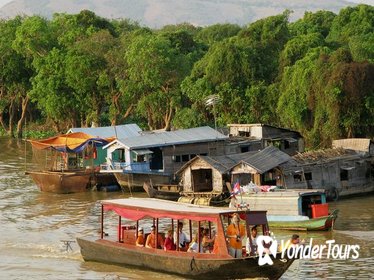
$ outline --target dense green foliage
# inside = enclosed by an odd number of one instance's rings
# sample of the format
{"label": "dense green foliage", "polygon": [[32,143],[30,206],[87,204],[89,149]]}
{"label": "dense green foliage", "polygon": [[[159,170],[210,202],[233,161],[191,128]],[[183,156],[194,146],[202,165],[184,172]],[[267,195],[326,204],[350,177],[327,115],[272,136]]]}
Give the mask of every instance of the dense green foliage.
{"label": "dense green foliage", "polygon": [[[327,147],[333,139],[347,137],[372,137],[374,120],[374,7],[365,5],[342,9],[338,15],[328,11],[309,12],[296,22],[289,23],[289,10],[279,15],[262,19],[243,27],[232,24],[218,24],[200,28],[189,24],[170,25],[158,30],[151,30],[128,20],[106,20],[89,11],[83,11],[77,15],[57,14],[50,20],[35,16],[0,21],[0,64],[0,130],[19,137],[23,134],[25,119],[27,123],[52,128],[57,132],[64,132],[71,126],[110,125],[134,122],[147,129],[187,128],[202,125],[223,126],[229,123],[250,123],[259,122],[300,131],[309,147]],[[213,98],[214,102],[206,102]]]}

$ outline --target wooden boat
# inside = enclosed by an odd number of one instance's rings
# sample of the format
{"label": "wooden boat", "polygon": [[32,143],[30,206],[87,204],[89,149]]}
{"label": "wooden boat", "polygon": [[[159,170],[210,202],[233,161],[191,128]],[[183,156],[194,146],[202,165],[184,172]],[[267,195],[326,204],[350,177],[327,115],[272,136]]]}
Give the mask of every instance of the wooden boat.
{"label": "wooden boat", "polygon": [[262,209],[266,209],[268,213],[268,221],[272,228],[277,228],[291,230],[328,230],[332,229],[338,214],[338,210],[329,213],[328,206],[330,206],[326,202],[326,195],[324,190],[293,190],[275,189],[274,191],[262,192],[246,192],[233,197],[230,203],[230,207],[237,207],[243,205],[253,210]]}
{"label": "wooden boat", "polygon": [[[170,184],[171,179],[171,175],[166,173],[154,171],[144,171],[113,170],[109,170],[115,177],[119,185],[125,190],[135,191],[139,191],[144,192],[143,185],[145,180],[150,180],[156,185],[165,185]],[[107,173],[102,173],[105,174]]]}
{"label": "wooden boat", "polygon": [[154,186],[151,182],[144,182],[143,184],[143,188],[150,198],[155,198],[176,201],[178,200],[180,196],[179,189],[179,185],[158,185]]}
{"label": "wooden boat", "polygon": [[81,132],[77,132],[40,140],[28,140],[32,144],[34,160],[33,170],[28,170],[24,173],[30,176],[41,191],[57,193],[71,193],[82,192],[93,189],[100,190],[104,186],[112,186],[117,184],[116,180],[113,174],[109,173],[100,173],[98,167],[99,163],[95,164],[98,148],[111,140],[91,136]]}
{"label": "wooden boat", "polygon": [[71,193],[82,192],[86,191],[91,188],[91,176],[95,176],[91,173],[79,172],[73,172],[47,171],[30,171],[25,173],[30,176],[42,192],[65,193]]}
{"label": "wooden boat", "polygon": [[[207,207],[149,198],[127,198],[101,201],[101,229],[100,238],[96,240],[77,238],[84,260],[128,266],[136,266],[150,270],[161,271],[184,276],[189,278],[212,279],[234,279],[258,277],[272,279],[278,279],[288,268],[294,259],[281,259],[279,252],[272,265],[259,266],[257,256],[244,256],[240,258],[233,258],[228,253],[225,233],[230,215],[238,213],[248,229],[253,223],[262,228],[263,234],[268,234],[269,230],[266,217],[266,211],[233,210],[229,208]],[[185,252],[180,249],[167,251],[160,249],[156,249],[158,245],[156,240],[156,248],[139,247],[135,245],[135,234],[140,226],[155,225],[156,235],[167,229],[179,230],[178,228],[174,229],[174,223],[177,228],[180,222],[188,224],[191,238],[193,229],[199,230],[203,225],[208,225],[210,233],[216,230],[214,251],[210,253]],[[112,219],[117,225],[117,232],[113,236],[104,234],[104,228],[108,228],[108,224],[112,223],[106,219]],[[132,225],[122,225],[122,218],[132,221]],[[106,211],[113,211],[119,216],[103,215]],[[201,235],[198,242],[201,245]],[[104,225],[104,216],[106,220]]]}

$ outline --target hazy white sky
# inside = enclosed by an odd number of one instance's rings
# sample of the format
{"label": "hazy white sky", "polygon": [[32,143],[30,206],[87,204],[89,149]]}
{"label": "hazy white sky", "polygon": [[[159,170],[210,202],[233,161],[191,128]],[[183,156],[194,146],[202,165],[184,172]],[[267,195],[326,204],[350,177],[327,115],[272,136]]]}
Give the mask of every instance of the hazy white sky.
{"label": "hazy white sky", "polygon": [[[374,0],[349,0],[347,1],[358,3],[365,3],[371,5],[373,5],[374,7]],[[6,4],[12,1],[13,0],[0,0],[0,8],[2,7]]]}

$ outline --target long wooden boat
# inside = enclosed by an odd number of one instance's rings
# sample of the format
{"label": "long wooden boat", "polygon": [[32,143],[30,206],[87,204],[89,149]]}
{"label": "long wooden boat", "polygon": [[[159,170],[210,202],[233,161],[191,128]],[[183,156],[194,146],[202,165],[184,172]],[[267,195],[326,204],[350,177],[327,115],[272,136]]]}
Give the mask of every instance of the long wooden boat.
{"label": "long wooden boat", "polygon": [[[126,199],[105,200],[101,202],[101,233],[99,239],[93,240],[82,238],[77,238],[84,260],[128,266],[135,266],[149,270],[161,271],[184,276],[189,278],[212,279],[233,279],[258,277],[272,279],[279,279],[292,263],[294,259],[280,259],[280,252],[273,260],[273,265],[267,265],[259,266],[257,256],[253,255],[234,258],[228,253],[226,230],[229,218],[233,213],[238,213],[242,219],[241,223],[245,224],[246,232],[249,237],[249,227],[254,224],[261,228],[264,235],[268,235],[269,231],[265,211],[236,210],[228,208],[207,207],[149,198],[130,198]],[[156,236],[168,228],[178,232],[180,222],[189,225],[190,237],[192,241],[192,230],[200,231],[201,227],[205,225],[209,228],[210,234],[214,231],[216,232],[213,252],[198,253],[201,247],[195,252],[182,251],[178,245],[176,250],[170,250],[156,249],[159,245],[157,240],[155,248],[141,247],[135,245],[135,235],[140,226],[145,227],[154,224]],[[104,233],[104,228],[108,228],[108,219],[112,219],[117,225],[117,233],[114,237],[108,236]],[[119,216],[104,215],[108,211],[113,211]],[[125,225],[121,224],[123,218],[133,224]],[[201,235],[198,239],[201,245]],[[179,243],[178,236],[175,243]]]}
{"label": "long wooden boat", "polygon": [[95,189],[99,191],[102,190],[107,190],[110,185],[114,189],[120,190],[116,183],[115,177],[111,174],[103,174],[98,172],[82,171],[81,170],[75,171],[54,171],[42,170],[40,171],[28,171],[24,174],[29,175],[41,191],[45,192],[49,192],[62,194],[83,192]]}
{"label": "long wooden boat", "polygon": [[244,206],[254,210],[259,209],[266,209],[268,212],[268,221],[272,228],[277,228],[291,230],[332,230],[339,211],[336,209],[329,214],[329,205],[326,201],[326,194],[324,190],[288,190],[282,189],[278,190],[265,192],[252,192],[242,193],[233,197],[230,203],[230,207],[237,207],[243,204]]}
{"label": "long wooden boat", "polygon": [[279,220],[275,217],[269,217],[273,220],[269,220],[269,224],[272,228],[276,228],[290,230],[296,230],[317,231],[321,231],[333,229],[334,224],[338,214],[338,210],[336,209],[328,215],[321,217],[302,220],[297,220],[293,221],[289,219],[287,220]]}
{"label": "long wooden boat", "polygon": [[120,170],[111,170],[115,177],[118,183],[124,190],[139,191],[144,192],[143,186],[144,182],[150,180],[156,185],[163,185],[170,184],[171,178],[172,176],[169,174],[154,171],[154,172],[149,171],[149,172],[134,171]]}
{"label": "long wooden boat", "polygon": [[150,198],[155,198],[176,201],[178,200],[180,196],[179,189],[179,185],[157,185],[155,186],[149,182],[144,182],[143,184],[143,188]]}
{"label": "long wooden boat", "polygon": [[91,186],[91,174],[82,172],[74,172],[46,171],[29,171],[25,173],[30,176],[41,191],[45,192],[62,193],[60,194],[69,193],[83,192],[88,190]]}

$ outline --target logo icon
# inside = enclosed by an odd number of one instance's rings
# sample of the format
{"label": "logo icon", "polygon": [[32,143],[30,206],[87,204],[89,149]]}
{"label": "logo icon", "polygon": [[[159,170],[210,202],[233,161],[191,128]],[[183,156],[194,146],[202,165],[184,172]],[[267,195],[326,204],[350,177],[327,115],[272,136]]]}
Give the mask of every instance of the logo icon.
{"label": "logo icon", "polygon": [[276,240],[269,236],[266,236],[261,235],[256,238],[257,247],[257,252],[259,256],[258,263],[261,266],[266,264],[270,265],[274,264],[270,256],[270,253],[275,258],[276,258],[278,243]]}

